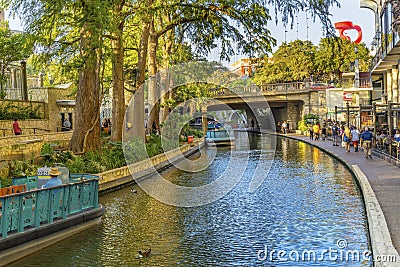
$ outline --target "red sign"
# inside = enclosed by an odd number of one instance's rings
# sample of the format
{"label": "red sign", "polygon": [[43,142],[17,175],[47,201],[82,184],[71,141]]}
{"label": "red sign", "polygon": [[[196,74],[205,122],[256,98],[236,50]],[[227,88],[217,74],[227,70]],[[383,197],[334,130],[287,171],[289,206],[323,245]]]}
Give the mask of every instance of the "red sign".
{"label": "red sign", "polygon": [[343,101],[352,101],[352,92],[344,92],[343,95]]}
{"label": "red sign", "polygon": [[360,26],[356,25],[349,21],[341,21],[343,22],[339,22],[335,23],[335,28],[339,30],[340,37],[347,40],[351,41],[350,37],[344,33],[345,31],[352,30],[356,30],[358,34],[357,39],[353,42],[357,44],[361,42],[362,38],[362,31]]}

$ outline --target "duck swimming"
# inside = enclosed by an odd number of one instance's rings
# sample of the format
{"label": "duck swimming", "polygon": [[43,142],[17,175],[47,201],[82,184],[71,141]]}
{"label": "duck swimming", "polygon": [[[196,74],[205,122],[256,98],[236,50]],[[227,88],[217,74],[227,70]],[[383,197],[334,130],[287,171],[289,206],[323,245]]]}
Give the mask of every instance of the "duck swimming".
{"label": "duck swimming", "polygon": [[144,251],[139,250],[139,255],[141,255],[143,257],[148,257],[150,255],[151,249],[150,247],[149,249],[148,249]]}

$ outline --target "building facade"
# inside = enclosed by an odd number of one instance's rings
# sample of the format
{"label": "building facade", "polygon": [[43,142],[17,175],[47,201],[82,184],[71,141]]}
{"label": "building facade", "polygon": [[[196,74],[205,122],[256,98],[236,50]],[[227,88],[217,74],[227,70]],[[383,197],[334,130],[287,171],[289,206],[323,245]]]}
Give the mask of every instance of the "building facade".
{"label": "building facade", "polygon": [[371,44],[375,54],[371,66],[371,71],[373,87],[379,89],[374,91],[372,96],[372,100],[378,103],[386,104],[390,101],[396,103],[400,102],[399,85],[400,49],[400,37],[399,33],[400,27],[400,4],[398,0],[361,0],[359,5],[363,8],[367,8],[373,11],[375,15],[375,28],[376,34]]}

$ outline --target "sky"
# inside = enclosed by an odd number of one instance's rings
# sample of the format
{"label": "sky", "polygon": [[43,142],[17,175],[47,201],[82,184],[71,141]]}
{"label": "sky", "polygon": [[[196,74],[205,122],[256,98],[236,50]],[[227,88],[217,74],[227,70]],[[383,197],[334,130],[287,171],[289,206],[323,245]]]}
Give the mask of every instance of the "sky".
{"label": "sky", "polygon": [[[363,38],[361,42],[364,42],[370,49],[370,44],[375,34],[374,21],[374,15],[373,11],[364,8],[360,8],[360,0],[338,0],[342,7],[338,8],[331,8],[332,18],[331,16],[332,23],[343,21],[350,21],[360,26],[363,32]],[[271,21],[270,28],[272,35],[277,41],[277,46],[273,49],[276,50],[279,45],[286,40],[288,42],[298,39],[303,40],[307,40],[307,34],[309,40],[313,42],[314,46],[318,44],[323,35],[321,24],[317,21],[314,23],[310,17],[308,20],[309,27],[307,31],[307,24],[306,13],[300,13],[297,17],[298,19],[294,23],[293,29],[287,28],[286,37],[285,36],[285,29],[281,23],[277,25]],[[10,22],[11,29],[22,30],[21,22],[17,19],[16,20],[7,18]],[[208,58],[218,61],[218,49],[215,49]],[[231,63],[246,56],[241,55],[232,56]],[[349,35],[354,40],[357,35],[357,31],[348,31]],[[6,17],[8,14],[6,11]]]}
{"label": "sky", "polygon": [[[341,6],[340,8],[334,7],[331,8],[331,19],[332,23],[344,21],[350,21],[362,28],[363,36],[361,43],[366,43],[367,48],[371,48],[370,42],[371,43],[375,34],[375,16],[373,11],[365,8],[360,8],[360,0],[338,0]],[[297,39],[303,40],[307,40],[307,24],[306,13],[300,13],[298,16],[298,27],[296,21],[294,22],[293,29],[287,28],[286,39],[287,42],[293,41]],[[314,23],[309,17],[308,22],[309,27],[308,32],[308,39],[315,45],[319,44],[320,39],[324,37],[321,25],[318,20]],[[277,46],[273,48],[274,52],[285,40],[285,29],[281,23],[275,24],[275,21],[270,23],[270,30],[273,36],[277,41]],[[355,30],[346,32],[350,36],[352,40],[355,40],[357,36],[357,32]],[[209,57],[210,59],[218,58],[218,49],[215,49]],[[245,57],[244,55],[237,55],[232,58],[231,59],[230,63]],[[337,37],[339,34],[337,30]]]}
{"label": "sky", "polygon": [[[343,21],[350,21],[360,26],[363,32],[363,38],[361,42],[364,42],[369,48],[375,33],[374,11],[364,8],[360,8],[360,0],[339,0],[341,7],[339,8],[331,8],[332,17],[331,18],[332,23]],[[298,15],[299,26],[297,28],[297,23],[294,24],[293,29],[287,29],[286,38],[288,42],[298,39],[303,40],[307,40],[307,29],[306,14],[304,13]],[[314,24],[310,18],[309,21],[308,19],[309,25],[308,35],[310,40],[316,45],[323,36],[321,25],[318,21]],[[274,37],[278,40],[277,44],[280,44],[285,41],[285,30],[281,23],[276,26],[275,23],[271,24],[271,29],[275,36]],[[357,35],[357,31],[349,31],[349,35],[354,40]],[[337,34],[339,36],[338,31]]]}

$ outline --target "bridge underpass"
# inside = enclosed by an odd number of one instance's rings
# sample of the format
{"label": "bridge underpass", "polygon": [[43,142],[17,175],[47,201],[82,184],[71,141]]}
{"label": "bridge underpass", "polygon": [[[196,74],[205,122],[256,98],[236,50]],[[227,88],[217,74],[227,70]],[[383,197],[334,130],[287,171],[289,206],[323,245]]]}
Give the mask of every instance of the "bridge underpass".
{"label": "bridge underpass", "polygon": [[[286,84],[276,84],[271,87],[265,86],[255,90],[250,89],[235,92],[235,89],[224,88],[210,91],[215,100],[228,106],[233,109],[242,110],[246,110],[249,119],[254,118],[254,113],[253,115],[249,106],[254,106],[258,109],[265,109],[269,107],[275,124],[273,127],[275,129],[277,122],[289,121],[289,129],[297,129],[297,124],[302,118],[304,114],[313,114],[318,116],[322,119],[326,117],[326,94],[325,90],[316,90],[305,87],[303,83],[288,83]],[[219,108],[217,104],[210,104],[209,110],[216,110]],[[260,126],[267,125],[269,129],[271,122],[260,121]]]}
{"label": "bridge underpass", "polygon": [[304,102],[299,100],[297,101],[276,101],[267,103],[264,101],[253,101],[251,102],[245,101],[233,103],[224,103],[217,101],[210,103],[207,108],[207,111],[236,110],[244,110],[246,114],[247,120],[245,123],[247,127],[258,127],[262,130],[268,131],[276,129],[276,125],[278,122],[289,121],[289,129],[296,129],[297,123],[301,119],[304,107]]}

